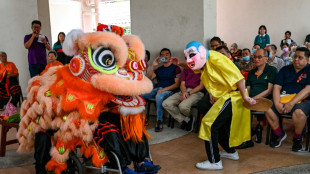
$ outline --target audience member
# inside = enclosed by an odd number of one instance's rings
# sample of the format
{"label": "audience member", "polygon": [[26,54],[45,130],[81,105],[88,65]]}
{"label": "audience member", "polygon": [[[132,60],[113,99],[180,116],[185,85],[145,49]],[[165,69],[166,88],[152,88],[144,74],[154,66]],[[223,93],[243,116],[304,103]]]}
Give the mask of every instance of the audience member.
{"label": "audience member", "polygon": [[222,40],[221,43],[222,46],[226,46],[227,48],[227,43]]}
{"label": "audience member", "polygon": [[305,39],[304,43],[310,43],[310,34],[308,34]]}
{"label": "audience member", "polygon": [[287,43],[289,45],[293,42],[295,42],[290,38],[291,36],[291,32],[290,31],[286,31],[285,34],[285,39],[281,40],[280,45],[280,46],[285,43]]}
{"label": "audience member", "polygon": [[42,71],[40,75],[42,75],[47,72],[50,67],[59,66],[59,65],[63,65],[61,62],[57,61],[57,56],[58,56],[56,52],[52,50],[53,51],[49,51],[48,56],[49,64],[47,64],[44,71]]}
{"label": "audience member", "polygon": [[259,27],[258,34],[255,38],[254,43],[254,45],[258,44],[260,47],[260,48],[264,49],[266,45],[270,44],[270,38],[268,34],[267,35],[267,30],[265,25],[262,25]]}
{"label": "audience member", "polygon": [[222,46],[222,42],[220,38],[216,36],[214,36],[210,41],[211,49],[214,50],[218,47],[221,46]]}
{"label": "audience member", "polygon": [[290,64],[292,60],[289,56],[290,54],[289,45],[286,43],[285,43],[281,45],[281,48],[283,52],[280,57],[280,58],[284,60],[285,65],[289,65]]}
{"label": "audience member", "polygon": [[[157,78],[158,85],[149,94],[145,94],[141,96],[145,99],[155,98],[156,100],[157,119],[157,123],[155,129],[156,132],[161,132],[163,129],[163,109],[162,105],[163,101],[174,93],[179,87],[180,83],[179,78],[181,73],[181,69],[176,65],[173,64],[171,60],[171,53],[169,49],[165,48],[163,48],[160,52],[160,57],[157,57],[152,64],[147,75],[148,78],[152,80],[152,79]],[[158,68],[154,69],[156,65],[157,67],[160,63],[164,64]],[[167,58],[163,61],[158,58],[162,58],[164,57]]]}
{"label": "audience member", "polygon": [[41,34],[40,35],[41,27],[41,22],[37,20],[33,20],[31,25],[32,33],[24,36],[24,45],[27,50],[28,48],[28,57],[30,76],[33,77],[39,74],[44,70],[47,63],[46,56],[46,49],[51,51],[51,48],[47,37]]}
{"label": "audience member", "polygon": [[292,58],[295,54],[297,47],[297,46],[296,42],[292,42],[289,46],[290,52],[289,58],[290,56]]}
{"label": "audience member", "polygon": [[186,68],[188,69],[183,69],[180,80],[181,81],[180,88],[180,92],[178,92],[167,98],[163,103],[163,107],[168,111],[170,115],[180,123],[182,123],[181,128],[181,129],[185,129],[187,131],[192,131],[195,119],[196,118],[191,115],[191,110],[192,106],[197,104],[197,103],[203,96],[203,92],[200,91],[205,88],[204,87],[202,83],[200,81],[200,73],[194,73],[192,69]]}
{"label": "audience member", "polygon": [[[21,93],[21,88],[18,83],[18,77],[19,73],[18,70],[13,62],[8,62],[7,59],[7,54],[1,50],[0,55],[0,62],[1,60],[0,69],[0,109],[2,110],[4,109],[4,105],[6,105],[5,111],[0,115],[3,116],[9,116],[15,114],[17,111],[17,104],[20,99]],[[11,101],[9,102],[10,97],[12,97]]]}
{"label": "audience member", "polygon": [[[249,72],[248,77],[246,81],[246,86],[249,93],[249,96],[255,99],[263,97],[263,98],[267,98],[271,99],[272,97],[272,91],[275,78],[277,73],[277,69],[274,67],[267,64],[269,54],[267,50],[260,49],[255,52],[253,59],[253,62],[256,67]],[[256,135],[255,141],[260,144],[262,137],[262,132],[263,128],[260,123],[263,119],[262,115],[257,115],[257,119],[259,122],[255,129]],[[246,142],[245,145],[251,145],[252,141],[250,142]]]}
{"label": "audience member", "polygon": [[58,40],[53,46],[53,51],[54,49],[57,53],[57,60],[63,64],[64,65],[69,64],[72,58],[73,57],[68,56],[65,54],[64,53],[62,49],[62,45],[65,39],[65,34],[64,32],[60,32],[58,35]]}
{"label": "audience member", "polygon": [[285,66],[285,65],[284,61],[280,58],[276,56],[277,50],[277,49],[276,45],[272,44],[265,47],[266,50],[269,51],[269,56],[268,56],[269,58],[267,63],[272,66],[274,66],[277,70],[277,72],[279,72],[281,68]]}
{"label": "audience member", "polygon": [[231,60],[232,61],[233,61],[235,65],[236,65],[239,70],[240,68],[237,62],[235,62],[230,53],[230,52],[226,46],[220,46],[216,48],[216,52],[217,51],[221,53]]}
{"label": "audience member", "polygon": [[[292,120],[295,126],[295,130],[293,138],[293,142],[292,151],[300,151],[302,148],[302,132],[305,126],[306,121],[309,114],[310,108],[310,97],[308,97],[310,92],[310,65],[308,64],[310,53],[308,49],[303,47],[298,47],[293,58],[293,64],[283,67],[280,71],[276,77],[275,82],[273,89],[273,107],[268,110],[265,114],[270,125],[274,132],[274,136],[270,144],[271,147],[280,147],[281,143],[287,136],[285,132],[280,128],[278,115],[283,114],[291,114],[293,119]],[[281,94],[297,94],[289,101],[280,101]]]}
{"label": "audience member", "polygon": [[239,61],[238,64],[240,70],[242,75],[247,79],[248,72],[254,67],[253,60],[251,57],[251,54],[249,49],[248,48],[244,48],[242,51],[242,60]]}
{"label": "audience member", "polygon": [[238,45],[235,43],[234,42],[231,46],[230,51],[231,55],[234,60],[239,60],[242,56],[242,50],[240,49],[238,49]]}
{"label": "audience member", "polygon": [[150,52],[147,50],[145,50],[145,59],[144,60],[146,64],[146,69],[142,72],[146,75],[148,71],[149,73],[150,65],[149,67],[148,63],[150,59]]}
{"label": "audience member", "polygon": [[306,48],[310,49],[310,42],[308,42],[305,44]]}
{"label": "audience member", "polygon": [[260,49],[261,48],[259,44],[254,44],[252,48],[252,54],[254,54],[256,50]]}

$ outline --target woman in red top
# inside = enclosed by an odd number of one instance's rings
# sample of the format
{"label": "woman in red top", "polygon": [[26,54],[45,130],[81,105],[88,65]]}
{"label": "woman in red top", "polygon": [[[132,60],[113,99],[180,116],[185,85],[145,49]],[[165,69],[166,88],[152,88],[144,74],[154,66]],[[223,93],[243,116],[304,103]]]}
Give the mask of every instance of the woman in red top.
{"label": "woman in red top", "polygon": [[[0,67],[0,81],[1,79],[0,88],[0,109],[3,109],[4,105],[6,105],[6,109],[5,110],[1,115],[2,116],[9,116],[14,114],[18,111],[16,107],[21,95],[21,88],[18,83],[18,74],[19,76],[18,70],[13,62],[8,62],[7,59],[7,54],[4,52],[0,52],[0,58],[1,62]],[[12,98],[10,102],[8,102],[11,96]]]}

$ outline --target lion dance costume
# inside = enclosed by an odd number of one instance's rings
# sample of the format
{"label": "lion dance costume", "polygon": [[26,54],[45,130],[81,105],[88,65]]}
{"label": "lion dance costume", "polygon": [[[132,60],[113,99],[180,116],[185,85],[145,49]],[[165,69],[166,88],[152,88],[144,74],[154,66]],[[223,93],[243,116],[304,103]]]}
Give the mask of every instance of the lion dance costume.
{"label": "lion dance costume", "polygon": [[[146,79],[141,71],[145,69],[146,65],[144,61],[145,53],[144,45],[138,37],[133,35],[129,35],[121,37],[118,35],[121,30],[119,29],[115,32],[104,32],[84,33],[79,30],[72,30],[67,36],[63,46],[64,51],[67,55],[74,56],[69,64],[65,66],[59,66],[50,68],[44,75],[32,78],[29,83],[27,100],[24,101],[21,108],[21,120],[19,129],[17,135],[20,145],[18,149],[19,152],[28,152],[32,150],[36,143],[38,133],[54,134],[50,139],[52,147],[47,149],[52,158],[45,157],[41,160],[47,162],[46,169],[60,173],[66,169],[70,151],[74,151],[79,145],[82,154],[87,158],[91,158],[94,165],[98,167],[105,164],[108,160],[107,150],[99,146],[114,148],[120,146],[118,150],[122,152],[122,146],[133,146],[141,144],[147,146],[143,148],[148,152],[147,138],[149,137],[144,127],[144,111],[145,100],[138,95],[150,92],[153,88],[152,83],[147,77]],[[113,132],[117,133],[125,143],[114,144],[117,138],[108,135]],[[112,124],[105,118],[114,116],[120,126],[118,127]],[[129,149],[129,156],[134,153],[134,148]],[[129,160],[124,157],[125,165],[127,165]],[[35,151],[35,158],[40,153]],[[140,162],[142,157],[139,157],[138,162]],[[110,145],[107,145],[111,139]]]}

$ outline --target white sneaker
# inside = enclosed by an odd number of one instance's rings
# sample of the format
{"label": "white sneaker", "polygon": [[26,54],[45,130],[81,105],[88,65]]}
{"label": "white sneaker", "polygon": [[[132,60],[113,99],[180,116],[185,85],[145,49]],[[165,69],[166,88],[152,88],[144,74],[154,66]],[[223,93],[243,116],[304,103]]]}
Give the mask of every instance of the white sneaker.
{"label": "white sneaker", "polygon": [[219,170],[223,169],[222,161],[220,160],[219,162],[215,163],[210,163],[210,162],[208,159],[207,161],[199,162],[201,163],[196,163],[196,168],[204,170]]}
{"label": "white sneaker", "polygon": [[219,152],[219,153],[222,158],[225,158],[233,160],[238,160],[239,158],[238,152],[237,151],[234,153],[228,153],[224,150],[222,151]]}

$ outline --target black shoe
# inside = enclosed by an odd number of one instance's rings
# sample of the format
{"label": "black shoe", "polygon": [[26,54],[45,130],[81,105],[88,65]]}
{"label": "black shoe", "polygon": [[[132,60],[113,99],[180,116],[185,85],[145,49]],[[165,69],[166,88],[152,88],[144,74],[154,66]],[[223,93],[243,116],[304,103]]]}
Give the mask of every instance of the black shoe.
{"label": "black shoe", "polygon": [[256,133],[255,142],[257,143],[261,143],[262,139],[262,134],[263,128],[259,123],[256,127],[255,131]]}
{"label": "black shoe", "polygon": [[187,124],[186,128],[185,129],[186,131],[191,132],[193,129],[193,127],[195,119],[192,115],[190,118],[190,120]]}
{"label": "black shoe", "polygon": [[249,148],[254,146],[254,142],[251,140],[244,142],[240,145],[234,148],[237,149],[244,149]]}
{"label": "black shoe", "polygon": [[182,121],[180,129],[181,128],[183,130],[185,130],[187,125],[188,124],[184,121]]}
{"label": "black shoe", "polygon": [[283,136],[278,136],[274,134],[273,139],[270,143],[270,147],[276,148],[281,146],[282,141],[284,141],[286,139],[287,135],[285,132],[281,135]]}
{"label": "black shoe", "polygon": [[292,151],[297,152],[302,151],[302,138],[293,138],[293,142]]}
{"label": "black shoe", "polygon": [[155,132],[162,132],[163,128],[163,125],[161,120],[158,120],[155,128]]}

